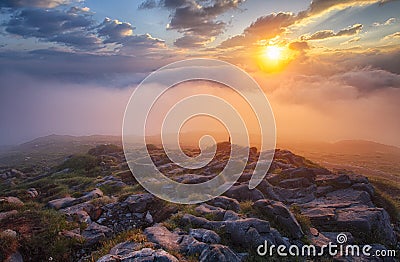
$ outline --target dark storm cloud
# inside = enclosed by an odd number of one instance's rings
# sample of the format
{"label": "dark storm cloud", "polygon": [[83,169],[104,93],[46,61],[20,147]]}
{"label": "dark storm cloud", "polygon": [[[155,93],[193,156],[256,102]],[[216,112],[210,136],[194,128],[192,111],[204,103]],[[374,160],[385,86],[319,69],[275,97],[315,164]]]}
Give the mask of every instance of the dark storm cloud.
{"label": "dark storm cloud", "polygon": [[181,33],[183,33],[183,37],[177,39],[174,44],[179,47],[186,48],[195,47],[199,47],[213,40],[213,38],[219,35],[224,31],[226,24],[222,21],[217,20],[217,17],[231,9],[237,8],[244,0],[222,0],[204,1],[182,0],[168,0],[154,1],[148,0],[139,5],[139,9],[160,7],[161,8],[165,8],[171,11],[171,19],[167,29],[172,30],[176,30]]}
{"label": "dark storm cloud", "polygon": [[[65,52],[50,50],[37,50],[28,52],[19,51],[9,52],[0,52],[0,74],[18,74],[28,76],[40,80],[50,80],[57,81],[61,83],[74,83],[79,84],[90,83],[113,87],[124,87],[138,84],[141,81],[152,71],[178,59],[177,57],[168,57],[161,59],[145,59],[142,57],[134,57],[120,54],[114,55],[89,54]],[[17,78],[15,84],[19,83]]]}
{"label": "dark storm cloud", "polygon": [[3,24],[6,32],[24,37],[24,38],[35,37],[44,41],[60,43],[80,49],[86,50],[99,48],[100,40],[97,36],[90,32],[91,28],[94,26],[94,22],[91,16],[76,8],[72,8],[65,12],[57,9],[46,9],[28,8],[15,13],[9,21]]}
{"label": "dark storm cloud", "polygon": [[334,37],[347,36],[352,36],[357,34],[362,30],[363,26],[364,25],[359,24],[355,24],[355,25],[349,27],[341,30],[336,33],[332,30],[322,30],[315,33],[311,35],[307,35],[301,36],[302,41],[303,40],[320,40]]}
{"label": "dark storm cloud", "polygon": [[77,2],[79,1],[67,0],[1,0],[0,3],[0,7],[10,8],[31,7],[48,8],[52,8],[60,5],[69,4],[73,2]]}

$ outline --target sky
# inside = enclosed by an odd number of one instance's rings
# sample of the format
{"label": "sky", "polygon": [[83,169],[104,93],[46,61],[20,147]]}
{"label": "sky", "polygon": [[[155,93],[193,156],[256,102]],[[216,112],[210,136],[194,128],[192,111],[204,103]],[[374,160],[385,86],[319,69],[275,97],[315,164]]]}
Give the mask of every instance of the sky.
{"label": "sky", "polygon": [[[266,0],[43,0],[1,0],[0,8],[0,145],[22,143],[40,136],[55,134],[84,135],[99,134],[120,135],[125,107],[133,90],[150,73],[172,62],[196,57],[219,59],[240,67],[254,78],[268,97],[276,119],[278,141],[310,140],[333,141],[348,139],[362,139],[400,146],[400,1],[386,0],[316,0],[312,1],[294,0],[270,1]],[[190,84],[187,88],[200,88]]]}

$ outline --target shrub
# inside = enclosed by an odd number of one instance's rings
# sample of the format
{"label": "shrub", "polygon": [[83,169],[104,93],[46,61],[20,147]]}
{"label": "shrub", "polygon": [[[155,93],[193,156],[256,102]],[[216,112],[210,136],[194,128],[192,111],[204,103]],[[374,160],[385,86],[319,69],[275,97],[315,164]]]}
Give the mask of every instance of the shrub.
{"label": "shrub", "polygon": [[62,164],[58,166],[57,170],[60,171],[68,168],[79,171],[84,171],[88,172],[93,169],[99,164],[99,160],[95,157],[91,155],[85,154],[81,154],[79,155],[74,155],[69,158]]}

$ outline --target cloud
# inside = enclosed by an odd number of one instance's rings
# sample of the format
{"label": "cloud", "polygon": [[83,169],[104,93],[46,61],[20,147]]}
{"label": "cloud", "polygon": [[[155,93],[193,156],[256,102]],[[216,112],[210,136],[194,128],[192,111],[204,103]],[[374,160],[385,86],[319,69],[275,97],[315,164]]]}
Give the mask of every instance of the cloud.
{"label": "cloud", "polygon": [[393,24],[397,21],[396,18],[389,18],[389,19],[382,23],[378,22],[373,23],[373,26],[377,27],[382,26],[388,26]]}
{"label": "cloud", "polygon": [[309,49],[310,49],[310,47],[308,43],[303,41],[295,41],[297,42],[293,42],[289,44],[289,48],[296,51],[303,51]]}
{"label": "cloud", "polygon": [[279,13],[273,13],[269,15],[265,16],[259,18],[248,27],[244,30],[242,34],[230,38],[221,43],[220,47],[231,47],[241,45],[249,45],[259,40],[265,39],[269,39],[273,38],[277,35],[285,31],[286,28],[296,22],[296,16],[292,13],[281,12]]}
{"label": "cloud", "polygon": [[393,39],[398,38],[400,37],[400,32],[395,32],[395,33],[388,35],[383,38],[383,40],[389,40]]}
{"label": "cloud", "polygon": [[332,30],[324,30],[318,31],[315,33],[311,35],[304,35],[299,38],[302,40],[320,40],[335,37],[356,35],[357,34],[362,30],[363,26],[362,24],[356,24],[354,25],[349,27],[341,30],[336,33]]}
{"label": "cloud", "polygon": [[[173,56],[168,52],[147,57],[148,53],[141,53],[141,56],[131,56],[128,50],[119,52],[113,55],[101,54],[94,53],[90,54],[78,52],[77,53],[51,50],[38,50],[29,52],[21,51],[6,51],[0,52],[0,74],[21,74],[39,81],[57,81],[60,83],[70,83],[75,84],[80,83],[107,86],[111,88],[122,88],[140,83],[149,73],[163,66],[182,58],[178,55]],[[138,43],[129,46],[132,50]],[[15,84],[18,85],[18,79],[15,79]]]}
{"label": "cloud", "polygon": [[384,4],[391,1],[392,0],[313,0],[307,10],[303,11],[298,14],[299,18],[308,18],[321,15],[327,12],[337,9],[337,10],[342,9],[349,7],[356,6],[363,6],[373,4],[375,3]]}
{"label": "cloud", "polygon": [[0,3],[0,9],[1,7],[8,8],[14,8],[29,7],[48,8],[52,8],[61,5],[66,5],[70,4],[74,2],[78,2],[79,1],[69,0],[2,0]]}
{"label": "cloud", "polygon": [[389,72],[384,70],[378,69],[364,68],[364,69],[349,71],[351,72],[345,72],[342,74],[333,76],[332,79],[341,81],[348,85],[355,87],[361,92],[366,93],[376,90],[390,88],[400,88],[400,75]]}
{"label": "cloud", "polygon": [[91,16],[80,9],[72,8],[65,12],[57,9],[45,9],[27,8],[15,13],[9,21],[4,24],[6,32],[24,37],[35,37],[44,41],[60,43],[64,45],[86,50],[96,49],[100,48],[99,44],[101,43],[100,39],[89,30],[95,24]]}
{"label": "cloud", "polygon": [[217,19],[218,16],[228,11],[229,10],[237,8],[245,0],[220,0],[204,1],[182,0],[167,0],[153,1],[149,0],[142,3],[139,7],[139,9],[144,9],[160,7],[171,11],[171,19],[167,27],[168,30],[176,30],[184,35],[180,38],[179,38],[173,43],[177,46],[182,48],[201,47],[208,43],[213,41],[215,37],[223,33],[226,26],[226,23]]}
{"label": "cloud", "polygon": [[93,13],[89,12],[88,8],[71,7],[69,10],[49,9],[26,8],[16,12],[9,21],[3,24],[7,33],[21,36],[25,38],[33,37],[39,39],[44,42],[58,43],[72,48],[79,51],[95,51],[99,52],[109,44],[112,44],[111,48],[126,55],[144,56],[155,48],[165,49],[165,44],[164,40],[152,37],[150,34],[136,35],[133,32],[135,28],[129,23],[105,18],[103,22],[99,24],[93,20]]}
{"label": "cloud", "polygon": [[360,41],[361,39],[361,37],[356,37],[352,38],[340,44],[340,45],[344,45]]}
{"label": "cloud", "polygon": [[98,32],[99,36],[107,37],[106,38],[105,43],[113,43],[117,42],[120,43],[125,37],[133,35],[133,31],[135,28],[129,23],[125,22],[121,22],[117,20],[113,20],[109,18],[105,18],[102,24],[99,25],[99,29]]}

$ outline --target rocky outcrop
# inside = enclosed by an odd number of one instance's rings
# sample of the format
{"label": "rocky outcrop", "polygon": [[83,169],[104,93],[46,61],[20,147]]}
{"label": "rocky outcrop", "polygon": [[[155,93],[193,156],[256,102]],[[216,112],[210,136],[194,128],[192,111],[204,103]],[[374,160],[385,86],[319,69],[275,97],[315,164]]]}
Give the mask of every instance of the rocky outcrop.
{"label": "rocky outcrop", "polygon": [[267,200],[259,200],[254,203],[253,207],[258,210],[259,213],[267,218],[275,224],[279,226],[281,230],[282,230],[291,238],[296,239],[300,239],[304,234],[298,222],[294,216],[288,208],[282,203],[277,201]]}
{"label": "rocky outcrop", "polygon": [[77,198],[72,197],[68,197],[57,199],[52,200],[47,203],[47,206],[51,208],[57,209],[63,209],[80,203],[88,201],[92,199],[98,198],[103,196],[103,192],[99,189],[97,188],[93,190],[89,192],[88,192],[81,197]]}

